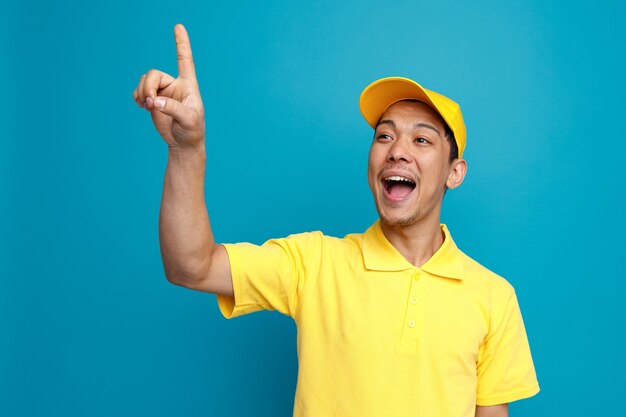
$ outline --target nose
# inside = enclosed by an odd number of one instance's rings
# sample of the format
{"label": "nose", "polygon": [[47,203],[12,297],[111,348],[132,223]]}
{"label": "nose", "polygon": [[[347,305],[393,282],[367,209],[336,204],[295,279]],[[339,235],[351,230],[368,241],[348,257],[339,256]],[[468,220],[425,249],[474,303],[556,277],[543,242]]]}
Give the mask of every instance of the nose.
{"label": "nose", "polygon": [[406,147],[402,140],[398,139],[392,145],[389,149],[388,153],[387,158],[389,162],[396,162],[401,161],[408,162],[410,158],[409,157],[409,153]]}

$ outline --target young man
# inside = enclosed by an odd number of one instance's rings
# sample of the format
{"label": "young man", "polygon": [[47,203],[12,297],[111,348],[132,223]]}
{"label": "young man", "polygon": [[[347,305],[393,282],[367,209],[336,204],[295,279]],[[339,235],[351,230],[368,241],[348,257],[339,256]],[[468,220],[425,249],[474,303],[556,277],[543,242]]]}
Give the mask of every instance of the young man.
{"label": "young man", "polygon": [[462,158],[466,133],[460,109],[453,101],[400,76],[379,80],[365,89],[359,102],[362,113],[375,132],[369,155],[368,180],[380,218],[364,233],[334,239],[317,231],[271,240],[260,246],[245,243],[220,245],[213,238],[204,199],[205,145],[204,115],[187,33],[182,25],[174,27],[178,54],[179,78],[152,69],[142,77],[133,95],[138,104],[150,111],[154,124],[170,148],[160,218],[160,239],[166,278],[177,285],[217,294],[220,311],[229,318],[264,309],[277,310],[292,317],[297,323],[299,372],[293,416],[390,417],[424,416],[433,417],[508,416],[508,403],[537,394],[539,389],[521,314],[513,288],[507,281],[486,269],[458,250],[446,226],[439,223],[444,192],[462,184],[467,164]]}

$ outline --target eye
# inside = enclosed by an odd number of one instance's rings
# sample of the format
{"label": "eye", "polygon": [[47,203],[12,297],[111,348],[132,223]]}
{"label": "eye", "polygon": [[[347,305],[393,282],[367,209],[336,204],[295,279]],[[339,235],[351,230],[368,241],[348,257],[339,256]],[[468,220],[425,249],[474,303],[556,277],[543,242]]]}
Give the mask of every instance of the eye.
{"label": "eye", "polygon": [[414,140],[418,143],[425,144],[429,143],[431,142],[427,139],[423,137],[419,137]]}
{"label": "eye", "polygon": [[391,136],[385,133],[381,133],[376,136],[377,141],[378,140],[385,141],[391,140],[392,138]]}

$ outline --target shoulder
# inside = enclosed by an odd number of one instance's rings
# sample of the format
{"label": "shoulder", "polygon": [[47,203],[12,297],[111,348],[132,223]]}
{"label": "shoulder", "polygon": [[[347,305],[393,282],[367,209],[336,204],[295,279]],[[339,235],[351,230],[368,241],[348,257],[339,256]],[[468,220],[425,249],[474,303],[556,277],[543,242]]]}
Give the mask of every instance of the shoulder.
{"label": "shoulder", "polygon": [[[467,255],[461,252],[464,266],[466,287],[469,291],[480,303],[484,307],[485,317],[489,317],[489,328],[493,331],[497,330],[506,317],[512,317],[511,313],[516,317],[520,317],[519,308],[516,292],[513,286],[508,280],[484,266]],[[515,323],[516,319],[508,322]]]}
{"label": "shoulder", "polygon": [[364,233],[354,233],[348,234],[343,237],[338,237],[326,234],[319,230],[315,231],[304,232],[291,234],[281,239],[272,239],[275,240],[283,240],[295,242],[312,243],[334,246],[361,246]]}
{"label": "shoulder", "polygon": [[340,255],[352,251],[360,251],[362,244],[362,234],[349,234],[342,238],[337,237],[325,234],[321,231],[315,231],[304,232],[291,234],[285,237],[267,240],[262,246],[279,246],[292,251],[307,253],[316,253],[319,255],[324,254],[325,256],[332,255]]}
{"label": "shoulder", "polygon": [[514,292],[514,288],[510,282],[505,278],[484,266],[463,252],[459,250],[459,256],[463,265],[464,272],[466,281],[473,286],[487,290],[491,293],[495,293],[499,296],[511,296]]}

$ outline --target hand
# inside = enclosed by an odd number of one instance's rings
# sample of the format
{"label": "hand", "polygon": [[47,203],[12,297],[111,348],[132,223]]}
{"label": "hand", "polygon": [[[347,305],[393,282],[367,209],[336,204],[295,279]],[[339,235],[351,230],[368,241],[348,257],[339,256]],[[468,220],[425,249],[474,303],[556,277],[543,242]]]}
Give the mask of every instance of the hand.
{"label": "hand", "polygon": [[205,134],[204,110],[196,77],[190,42],[187,32],[182,24],[177,24],[174,29],[178,60],[178,78],[174,78],[168,74],[158,70],[152,69],[142,76],[137,87],[133,93],[133,97],[139,106],[149,111],[156,129],[171,149],[178,149],[198,147],[203,146]]}

